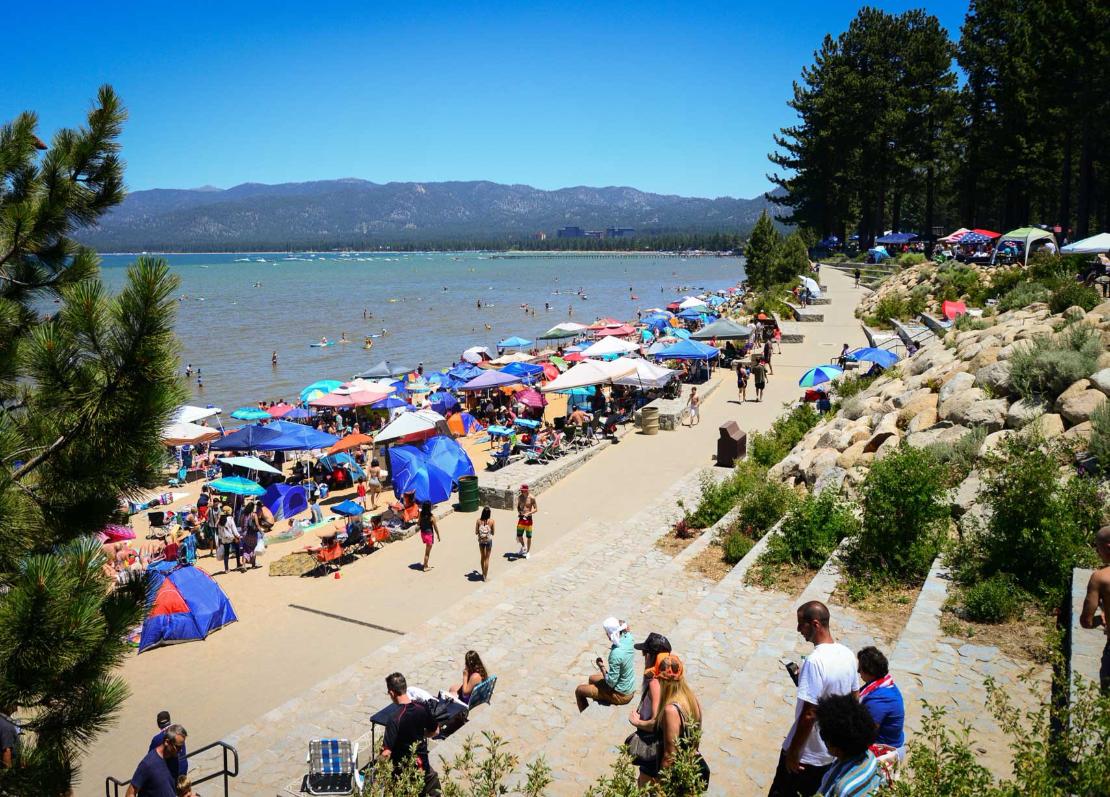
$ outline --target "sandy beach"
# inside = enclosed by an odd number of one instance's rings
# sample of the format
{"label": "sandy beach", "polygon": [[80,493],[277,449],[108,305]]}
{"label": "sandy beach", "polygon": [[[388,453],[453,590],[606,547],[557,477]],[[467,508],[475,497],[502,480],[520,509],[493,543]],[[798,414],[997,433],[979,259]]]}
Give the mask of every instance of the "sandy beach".
{"label": "sandy beach", "polygon": [[[475,514],[453,513],[439,522],[443,540],[433,548],[431,573],[417,570],[424,550],[417,537],[389,545],[343,569],[340,578],[268,577],[266,565],[276,557],[306,544],[304,539],[270,546],[258,570],[215,574],[234,606],[240,620],[201,642],[163,648],[129,658],[120,671],[133,690],[114,728],[100,737],[84,759],[79,795],[102,795],[105,775],[128,778],[153,733],[155,713],[165,708],[190,731],[190,746],[199,747],[226,735],[375,650],[485,585],[468,577],[479,565],[474,533]],[[558,545],[563,532],[587,521],[603,526],[633,515],[662,490],[695,469],[711,465],[720,424],[733,419],[748,432],[767,428],[786,404],[801,396],[796,382],[805,369],[832,359],[843,344],[864,345],[863,334],[851,311],[865,289],[852,288],[852,279],[829,269],[821,275],[833,303],[824,307],[825,322],[804,324],[805,343],[783,345],[762,403],[738,401],[732,371],[716,372],[712,378],[723,382],[703,404],[701,424],[651,436],[632,433],[537,497],[540,510],[536,517],[535,550]],[[490,574],[493,581],[509,569],[543,567],[542,559],[512,560],[505,557],[516,550],[513,513],[494,510],[497,529]],[[197,564],[211,572],[218,570],[213,559],[203,557]],[[485,456],[473,456],[480,478]],[[244,757],[261,751],[240,750]]]}

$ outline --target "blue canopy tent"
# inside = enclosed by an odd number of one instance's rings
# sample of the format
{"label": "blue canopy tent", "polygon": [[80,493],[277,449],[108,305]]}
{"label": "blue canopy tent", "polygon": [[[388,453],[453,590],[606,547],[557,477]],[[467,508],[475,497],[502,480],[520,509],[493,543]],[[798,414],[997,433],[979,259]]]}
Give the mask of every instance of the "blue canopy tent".
{"label": "blue canopy tent", "polygon": [[691,338],[691,334],[688,330],[681,328],[676,328],[671,331],[672,336],[680,339],[687,340]]}
{"label": "blue canopy tent", "polygon": [[686,320],[698,320],[705,321],[705,319],[716,320],[716,316],[713,315],[706,312],[704,308],[700,309],[696,308],[688,308],[678,313],[676,317]]}
{"label": "blue canopy tent", "polygon": [[517,336],[513,336],[500,341],[497,345],[497,349],[518,348],[523,348],[531,345],[533,341]]}
{"label": "blue canopy tent", "polygon": [[847,358],[861,362],[866,361],[879,364],[883,368],[888,368],[894,365],[900,360],[899,356],[890,350],[870,347],[861,347],[847,353]]}
{"label": "blue canopy tent", "polygon": [[147,568],[148,583],[147,594],[148,615],[143,623],[139,644],[139,653],[161,645],[205,639],[209,634],[230,623],[237,621],[237,617],[225,593],[205,571],[197,567],[169,562],[158,562]]}
{"label": "blue canopy tent", "polygon": [[450,393],[443,391],[438,391],[428,395],[428,400],[431,407],[437,412],[443,414],[447,411],[455,408],[459,406],[458,400]]}
{"label": "blue canopy tent", "polygon": [[299,419],[301,420],[310,418],[312,414],[307,410],[301,407],[295,407],[295,408],[286,413],[282,417],[283,420],[295,420]]}
{"label": "blue canopy tent", "polygon": [[718,307],[727,303],[727,299],[720,296],[712,295],[707,298],[707,304],[712,308]]}
{"label": "blue canopy tent", "polygon": [[359,504],[349,499],[330,507],[331,512],[344,517],[357,517],[362,515],[366,510]]}
{"label": "blue canopy tent", "polygon": [[720,353],[717,348],[694,340],[682,340],[653,354],[657,360],[672,359],[682,359],[706,361],[716,358]]}
{"label": "blue canopy tent", "polygon": [[467,382],[458,389],[464,391],[473,391],[482,390],[514,384],[518,384],[523,381],[520,377],[498,371],[484,371],[482,374]]}
{"label": "blue canopy tent", "polygon": [[875,242],[878,244],[891,245],[901,245],[909,243],[918,239],[917,234],[907,233],[899,233],[897,232],[878,237]]}
{"label": "blue canopy tent", "polygon": [[276,483],[269,486],[262,498],[262,502],[272,514],[275,521],[290,519],[300,513],[306,511],[308,507],[305,489],[300,485],[293,485],[282,483]]}
{"label": "blue canopy tent", "polygon": [[309,450],[330,447],[340,440],[337,436],[321,432],[306,425],[277,420],[270,423],[270,428],[278,430],[279,434],[278,438],[266,442],[259,446],[259,450]]}
{"label": "blue canopy tent", "polygon": [[398,445],[389,447],[390,470],[395,495],[399,500],[408,492],[413,492],[418,502],[429,501],[433,503],[440,503],[449,499],[452,491],[453,481],[451,474],[430,463],[425,452],[417,447],[409,445]]}
{"label": "blue canopy tent", "polygon": [[448,370],[447,374],[455,379],[464,383],[475,378],[486,371],[473,364],[463,362],[459,363]]}
{"label": "blue canopy tent", "polygon": [[537,378],[541,378],[544,373],[542,366],[530,363],[516,362],[505,366],[498,370],[502,373],[521,377],[522,380],[529,384]]}
{"label": "blue canopy tent", "polygon": [[281,432],[272,425],[266,426],[252,424],[244,426],[232,433],[212,443],[209,447],[214,450],[237,450],[241,451],[256,450],[263,450],[262,446],[281,437]]}

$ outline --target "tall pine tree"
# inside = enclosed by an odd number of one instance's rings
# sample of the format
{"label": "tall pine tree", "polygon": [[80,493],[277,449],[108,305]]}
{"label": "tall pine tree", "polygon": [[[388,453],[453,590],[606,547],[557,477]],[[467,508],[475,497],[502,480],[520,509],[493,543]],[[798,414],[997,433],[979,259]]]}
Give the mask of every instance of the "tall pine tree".
{"label": "tall pine tree", "polygon": [[[107,294],[98,278],[98,257],[69,237],[77,229],[90,225],[123,198],[123,169],[116,142],[126,113],[111,87],[104,86],[83,128],[58,131],[48,149],[36,138],[36,116],[25,112],[0,129],[0,598],[0,706],[15,709],[26,730],[17,767],[0,771],[0,794],[63,795],[74,780],[81,750],[108,727],[128,692],[114,670],[127,652],[125,633],[143,618],[145,584],[117,587],[104,572],[105,558],[94,534],[117,515],[120,500],[159,483],[166,452],[160,441],[161,429],[184,394],[176,374],[173,292],[177,284],[164,262],[142,258],[129,269],[128,281],[118,297]],[[59,304],[53,316],[40,314],[53,298]]]}
{"label": "tall pine tree", "polygon": [[749,282],[758,290],[765,290],[775,284],[778,274],[778,250],[780,243],[780,234],[765,210],[757,220],[744,251],[745,261],[745,271]]}

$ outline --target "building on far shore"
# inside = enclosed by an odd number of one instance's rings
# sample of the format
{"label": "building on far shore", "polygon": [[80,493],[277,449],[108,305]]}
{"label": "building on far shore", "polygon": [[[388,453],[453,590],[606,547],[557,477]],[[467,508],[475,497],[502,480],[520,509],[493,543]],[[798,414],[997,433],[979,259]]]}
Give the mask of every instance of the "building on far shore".
{"label": "building on far shore", "polygon": [[581,227],[575,226],[566,226],[556,231],[557,238],[578,238],[585,237],[585,234]]}
{"label": "building on far shore", "polygon": [[613,227],[608,227],[605,232],[605,238],[620,238],[633,237],[635,233],[635,228]]}
{"label": "building on far shore", "polygon": [[585,237],[593,239],[602,239],[604,236],[604,232],[600,230],[593,230],[591,231],[586,231],[584,234]]}

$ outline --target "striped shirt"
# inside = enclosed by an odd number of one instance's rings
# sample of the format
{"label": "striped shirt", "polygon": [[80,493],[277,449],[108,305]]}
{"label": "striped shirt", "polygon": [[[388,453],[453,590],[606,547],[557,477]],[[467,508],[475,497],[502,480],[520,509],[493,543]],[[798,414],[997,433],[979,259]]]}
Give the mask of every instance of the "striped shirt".
{"label": "striped shirt", "polygon": [[876,758],[871,752],[867,751],[863,755],[850,759],[838,761],[831,766],[823,778],[819,793],[820,797],[859,797],[876,794],[884,784],[885,780]]}

